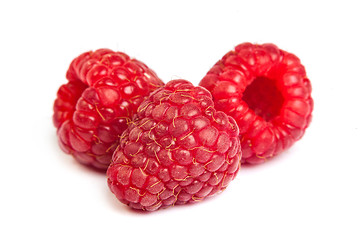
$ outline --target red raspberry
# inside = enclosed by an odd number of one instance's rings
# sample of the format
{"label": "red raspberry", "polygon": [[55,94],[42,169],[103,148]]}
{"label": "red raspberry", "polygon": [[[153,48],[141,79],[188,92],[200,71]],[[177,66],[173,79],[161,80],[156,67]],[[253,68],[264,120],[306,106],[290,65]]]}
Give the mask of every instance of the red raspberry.
{"label": "red raspberry", "polygon": [[114,153],[112,162],[107,170],[108,184],[111,190],[121,202],[133,208],[151,211],[164,207],[176,204],[183,204],[198,201],[225,189],[234,178],[239,170],[241,154],[238,128],[234,119],[222,112],[214,110],[211,94],[205,89],[201,87],[195,87],[189,82],[185,80],[174,80],[167,83],[164,88],[159,89],[152,93],[150,97],[141,104],[133,122],[121,137],[119,148]]}
{"label": "red raspberry", "polygon": [[130,59],[126,54],[105,49],[100,49],[93,52],[91,51],[83,53],[72,61],[66,75],[69,82],[61,86],[57,94],[57,98],[54,103],[54,109],[53,122],[56,127],[60,146],[65,152],[73,155],[75,159],[84,164],[92,166],[98,169],[106,169],[110,163],[113,152],[117,145],[118,137],[127,128],[127,124],[137,109],[139,105],[150,92],[163,85],[163,82],[158,78],[154,72],[141,62],[135,59]]}
{"label": "red raspberry", "polygon": [[206,88],[212,93],[216,109],[223,111],[233,117],[239,125],[242,151],[243,155],[242,162],[255,163],[260,163],[290,147],[295,142],[302,137],[311,120],[311,115],[313,108],[313,101],[311,97],[311,85],[304,68],[296,56],[280,49],[272,44],[266,44],[260,45],[248,43],[244,43],[235,47],[235,50],[228,52],[221,60],[217,62],[199,84]]}

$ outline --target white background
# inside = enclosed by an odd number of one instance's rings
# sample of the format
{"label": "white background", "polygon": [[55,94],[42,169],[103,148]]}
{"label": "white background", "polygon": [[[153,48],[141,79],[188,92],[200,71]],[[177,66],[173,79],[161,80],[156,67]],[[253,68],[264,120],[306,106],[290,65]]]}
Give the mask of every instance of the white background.
{"label": "white background", "polygon": [[[347,239],[360,239],[360,154],[360,114],[359,73],[360,65],[359,8],[354,1],[183,1],[33,1],[0,1],[0,136],[1,155],[0,178],[0,239],[210,239]],[[65,73],[72,59],[85,51],[105,47],[124,52],[144,62],[165,81],[177,78],[185,78],[197,84],[215,62],[236,45],[247,41],[258,43],[272,42],[285,50],[296,54],[302,61],[312,82],[315,106],[312,123],[303,138],[282,155],[262,165],[242,168],[237,177],[223,193],[200,203],[161,210],[153,213],[137,213],[118,202],[108,189],[105,176],[80,165],[59,149],[52,121],[52,106],[58,86],[66,82]]]}

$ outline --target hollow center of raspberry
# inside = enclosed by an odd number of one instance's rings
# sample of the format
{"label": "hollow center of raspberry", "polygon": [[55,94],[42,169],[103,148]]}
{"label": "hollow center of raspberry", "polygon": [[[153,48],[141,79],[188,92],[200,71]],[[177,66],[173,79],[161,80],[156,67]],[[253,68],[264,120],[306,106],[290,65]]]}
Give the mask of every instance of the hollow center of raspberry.
{"label": "hollow center of raspberry", "polygon": [[245,90],[242,98],[255,113],[256,114],[264,119],[264,120],[269,121],[275,117],[279,115],[282,106],[284,102],[284,99],[281,93],[277,87],[274,80],[269,79],[265,77],[257,77]]}

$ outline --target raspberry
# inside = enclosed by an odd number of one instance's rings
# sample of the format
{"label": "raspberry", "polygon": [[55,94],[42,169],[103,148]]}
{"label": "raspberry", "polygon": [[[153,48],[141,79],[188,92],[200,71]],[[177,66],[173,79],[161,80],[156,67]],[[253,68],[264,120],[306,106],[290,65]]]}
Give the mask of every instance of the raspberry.
{"label": "raspberry", "polygon": [[235,47],[233,51],[228,52],[221,60],[216,63],[199,84],[206,88],[212,93],[216,109],[223,111],[233,117],[239,125],[241,144],[243,155],[242,162],[253,163],[261,163],[285,150],[302,137],[311,120],[311,115],[313,108],[313,101],[311,97],[311,85],[303,66],[295,55],[284,51],[272,44],[266,44],[260,45],[248,43],[244,43]]}
{"label": "raspberry", "polygon": [[138,111],[129,127],[122,135],[118,149],[114,153],[112,162],[107,170],[108,184],[110,189],[122,203],[126,204],[135,209],[140,209],[148,211],[152,211],[171,205],[195,202],[212,195],[226,188],[239,171],[241,154],[238,128],[234,119],[221,112],[214,109],[211,94],[205,89],[201,87],[195,87],[189,82],[185,80],[174,80],[169,82],[163,87],[153,92],[140,106]]}
{"label": "raspberry", "polygon": [[135,59],[131,59],[126,54],[119,52],[114,52],[108,49],[100,49],[93,52],[91,51],[83,53],[72,61],[66,75],[69,82],[61,86],[57,93],[57,98],[54,103],[54,110],[53,121],[56,128],[60,146],[65,152],[73,155],[75,159],[84,164],[100,169],[106,169],[110,163],[113,151],[115,150],[118,141],[118,137],[127,128],[127,124],[137,109],[139,105],[150,92],[163,85],[163,82],[143,63]]}

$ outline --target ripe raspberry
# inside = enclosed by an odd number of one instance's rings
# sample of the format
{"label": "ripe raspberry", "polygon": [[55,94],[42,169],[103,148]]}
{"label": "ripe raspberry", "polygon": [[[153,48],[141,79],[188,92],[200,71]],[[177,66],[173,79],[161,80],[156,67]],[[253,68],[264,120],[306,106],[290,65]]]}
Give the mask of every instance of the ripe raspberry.
{"label": "ripe raspberry", "polygon": [[133,208],[151,211],[174,204],[183,204],[197,201],[214,194],[226,188],[236,175],[239,169],[241,156],[238,127],[233,119],[225,114],[214,109],[210,93],[202,87],[195,87],[189,82],[185,80],[174,80],[167,83],[164,88],[159,89],[152,93],[150,97],[141,104],[133,122],[121,137],[119,148],[114,153],[112,162],[107,170],[108,184],[111,190],[121,202]]}
{"label": "ripe raspberry", "polygon": [[130,59],[126,54],[105,49],[100,49],[93,52],[91,51],[83,53],[72,61],[66,75],[69,82],[61,86],[57,94],[57,98],[54,103],[54,110],[53,121],[57,131],[60,146],[65,152],[73,155],[75,159],[84,164],[100,169],[106,169],[110,163],[113,151],[116,147],[118,138],[127,127],[127,124],[137,109],[139,105],[150,92],[163,85],[163,82],[158,78],[154,72],[141,62],[135,59]]}
{"label": "ripe raspberry", "polygon": [[244,43],[235,47],[235,50],[228,52],[221,60],[217,62],[199,84],[206,88],[212,93],[216,109],[223,111],[233,117],[239,125],[241,144],[243,155],[242,162],[255,163],[260,163],[290,147],[295,142],[302,137],[311,120],[311,115],[313,108],[313,101],[311,97],[311,85],[304,68],[296,56],[280,49],[272,44],[266,44],[260,45],[248,43]]}

